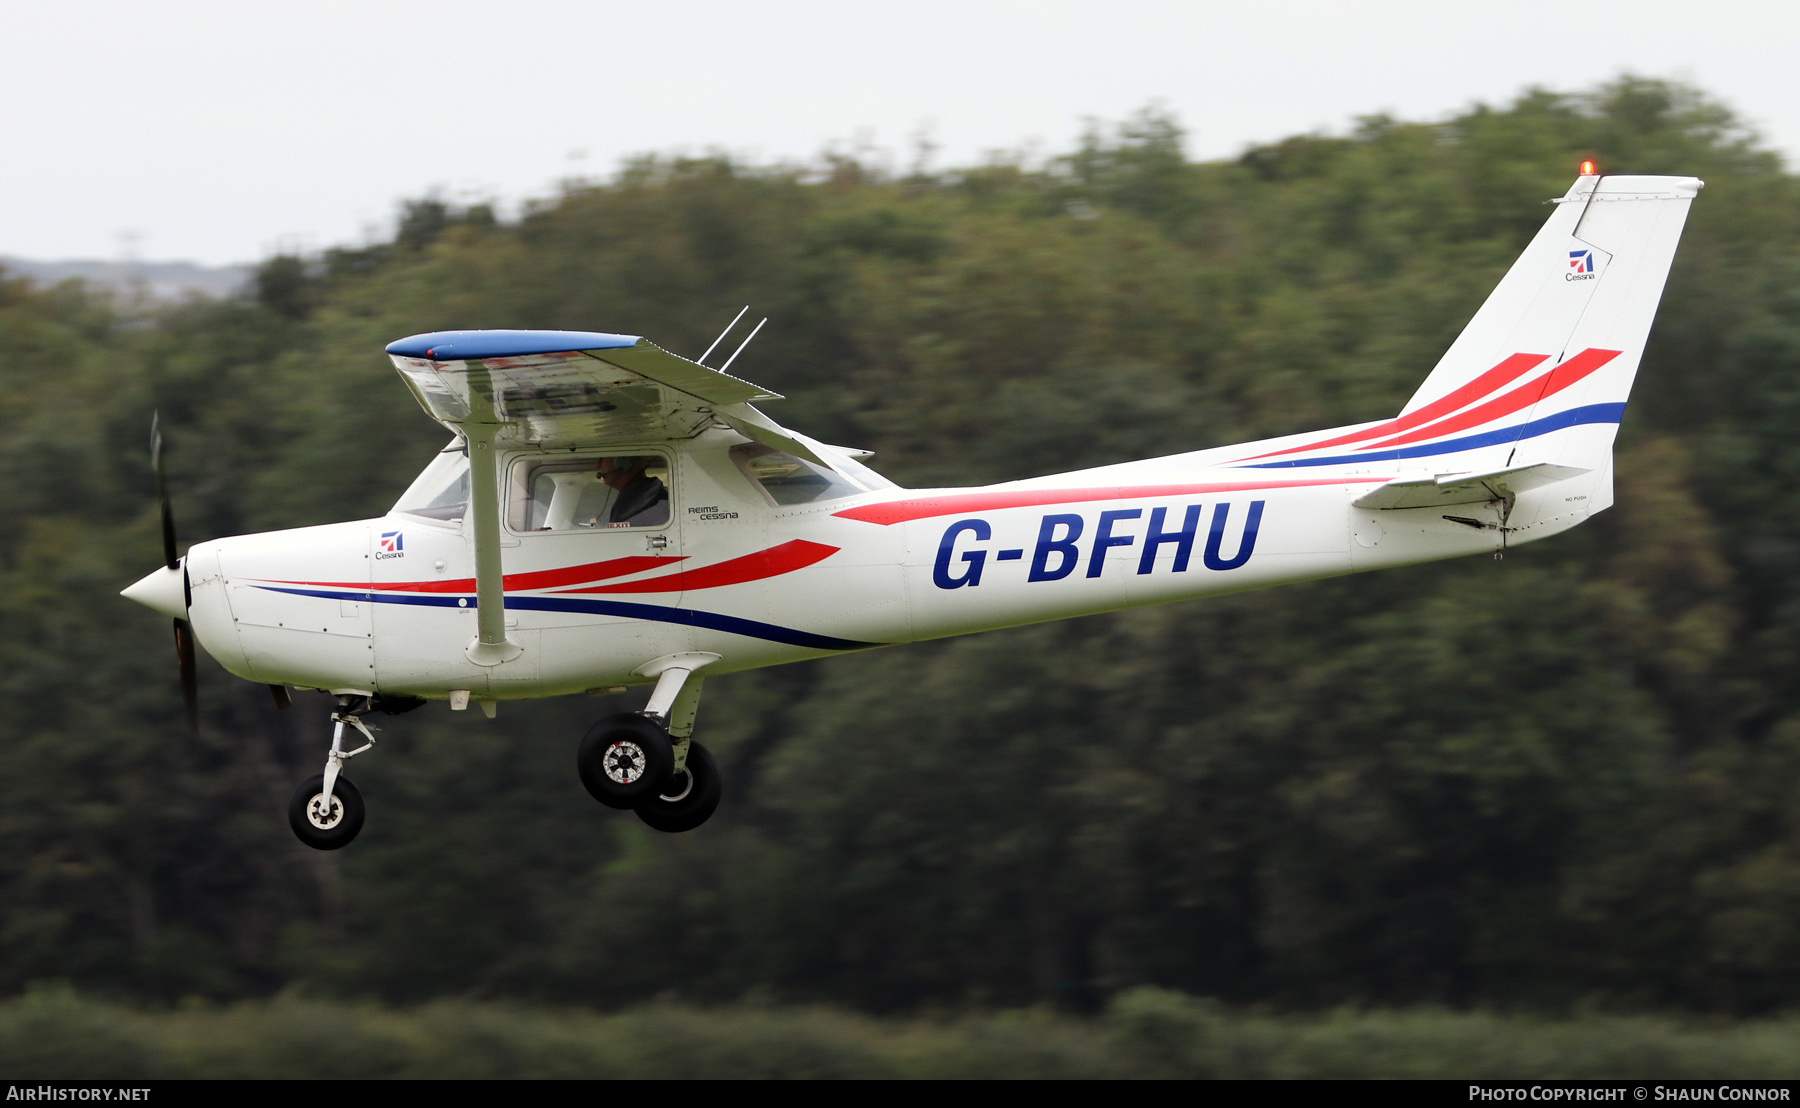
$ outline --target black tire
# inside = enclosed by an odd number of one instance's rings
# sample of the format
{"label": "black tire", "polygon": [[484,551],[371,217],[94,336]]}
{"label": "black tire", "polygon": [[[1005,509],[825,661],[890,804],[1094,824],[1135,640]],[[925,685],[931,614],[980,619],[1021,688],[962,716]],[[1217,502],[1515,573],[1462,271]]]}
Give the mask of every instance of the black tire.
{"label": "black tire", "polygon": [[620,714],[598,721],[583,739],[578,754],[578,768],[582,782],[590,794],[603,805],[618,809],[635,808],[656,796],[673,773],[674,757],[672,744],[661,725],[639,714]]}
{"label": "black tire", "polygon": [[703,825],[718,807],[722,794],[722,777],[711,754],[699,742],[691,742],[684,771],[673,775],[661,793],[638,807],[635,812],[643,822],[656,830],[673,833],[689,831]]}
{"label": "black tire", "polygon": [[340,774],[333,786],[332,808],[333,820],[321,822],[315,819],[316,811],[315,802],[322,798],[324,777],[321,773],[302,783],[293,794],[288,807],[290,826],[301,842],[317,850],[336,850],[356,839],[366,818],[364,803],[358,791],[348,778]]}

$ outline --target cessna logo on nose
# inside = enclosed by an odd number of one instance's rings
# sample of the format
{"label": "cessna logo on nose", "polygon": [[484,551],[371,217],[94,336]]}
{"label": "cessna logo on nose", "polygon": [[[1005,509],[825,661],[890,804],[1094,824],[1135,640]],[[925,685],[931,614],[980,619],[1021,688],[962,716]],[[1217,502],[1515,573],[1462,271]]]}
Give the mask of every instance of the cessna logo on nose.
{"label": "cessna logo on nose", "polygon": [[[1041,519],[1026,578],[1028,582],[1057,581],[1071,576],[1085,561],[1084,577],[1097,578],[1103,574],[1109,549],[1136,546],[1142,551],[1136,562],[1136,574],[1151,574],[1165,548],[1172,551],[1171,573],[1188,571],[1199,533],[1203,504],[1191,504],[1180,510],[1180,521],[1171,520],[1171,508],[1153,508],[1141,534],[1130,534],[1131,522],[1145,516],[1142,508],[1102,510],[1089,542],[1082,541],[1088,530],[1084,516],[1072,513],[1048,514]],[[942,590],[980,585],[990,551],[979,544],[992,540],[992,527],[985,519],[972,518],[955,521],[944,531],[933,569],[933,583]],[[1233,506],[1227,502],[1215,505],[1200,559],[1208,570],[1227,571],[1246,565],[1254,550],[1266,501],[1259,500],[1249,503],[1236,551],[1228,557],[1223,551]],[[993,550],[995,562],[1024,560],[1025,548]]]}
{"label": "cessna logo on nose", "polygon": [[383,532],[380,536],[376,558],[382,560],[404,557],[403,542],[403,533],[399,531]]}

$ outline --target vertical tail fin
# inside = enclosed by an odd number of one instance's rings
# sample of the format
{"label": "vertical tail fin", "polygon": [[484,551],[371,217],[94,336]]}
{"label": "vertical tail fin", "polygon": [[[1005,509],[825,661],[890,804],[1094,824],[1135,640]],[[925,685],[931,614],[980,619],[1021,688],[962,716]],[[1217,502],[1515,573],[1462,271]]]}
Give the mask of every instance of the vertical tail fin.
{"label": "vertical tail fin", "polygon": [[1457,464],[1505,466],[1539,462],[1604,470],[1690,205],[1703,183],[1696,178],[1664,176],[1585,176],[1578,179],[1547,222],[1403,410],[1399,423],[1417,424],[1389,441],[1393,446],[1431,441],[1467,446],[1481,457],[1460,456]]}
{"label": "vertical tail fin", "polygon": [[1688,211],[1703,182],[1692,177],[1584,175],[1577,181],[1398,417],[1246,459],[1258,468],[1379,463],[1451,473],[1485,472],[1543,463],[1594,473],[1592,496],[1575,496],[1595,511],[1610,504],[1610,450]]}

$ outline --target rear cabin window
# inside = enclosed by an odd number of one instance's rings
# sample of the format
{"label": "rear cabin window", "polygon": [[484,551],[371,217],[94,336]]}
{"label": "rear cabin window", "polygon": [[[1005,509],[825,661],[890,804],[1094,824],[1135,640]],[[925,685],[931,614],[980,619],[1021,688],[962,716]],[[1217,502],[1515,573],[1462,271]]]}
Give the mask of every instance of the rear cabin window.
{"label": "rear cabin window", "polygon": [[857,495],[866,491],[843,475],[835,471],[761,444],[747,444],[734,447],[730,453],[737,466],[778,505],[786,506],[834,500]]}
{"label": "rear cabin window", "polygon": [[609,530],[665,526],[670,518],[668,462],[661,455],[622,455],[596,458],[521,459],[514,464],[509,500],[508,525],[516,532]]}

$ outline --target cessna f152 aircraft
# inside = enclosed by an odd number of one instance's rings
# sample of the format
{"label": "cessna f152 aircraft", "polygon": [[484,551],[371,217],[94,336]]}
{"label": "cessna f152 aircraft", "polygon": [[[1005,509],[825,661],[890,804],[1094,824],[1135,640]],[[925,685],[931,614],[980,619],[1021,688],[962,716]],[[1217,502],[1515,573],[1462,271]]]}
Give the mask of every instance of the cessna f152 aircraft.
{"label": "cessna f152 aircraft", "polygon": [[341,766],[375,742],[362,717],[442,700],[494,714],[498,701],[655,685],[643,711],[599,720],[579,744],[578,774],[594,798],[671,833],[699,827],[719,804],[719,770],[692,732],[705,677],[883,646],[1486,552],[1552,536],[1612,504],[1612,445],[1698,179],[1666,176],[1599,176],[1587,165],[1537,235],[1399,415],[1370,423],[976,488],[901,489],[858,461],[866,455],[781,427],[753,406],[777,394],[629,335],[551,331],[451,331],[403,338],[386,349],[421,406],[455,435],[383,518],[199,542],[178,559],[163,493],[166,563],[123,593],[173,618],[192,720],[195,640],[234,675],[270,686],[285,707],[288,686],[326,691],[338,698],[325,768],[294,793],[289,819],[301,840],[323,850],[347,844],[363,825],[364,804]]}

